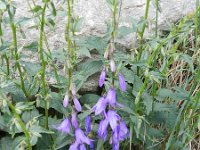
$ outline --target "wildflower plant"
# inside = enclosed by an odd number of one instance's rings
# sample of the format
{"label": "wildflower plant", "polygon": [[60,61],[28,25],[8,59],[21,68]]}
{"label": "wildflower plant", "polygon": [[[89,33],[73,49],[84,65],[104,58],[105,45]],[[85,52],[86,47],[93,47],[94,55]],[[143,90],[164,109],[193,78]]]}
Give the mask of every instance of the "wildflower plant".
{"label": "wildflower plant", "polygon": [[[119,23],[121,19],[120,15],[124,8],[122,0],[106,0],[113,18],[107,22],[107,31],[104,36],[83,36],[82,32],[78,33],[82,20],[74,15],[75,3],[80,1],[70,0],[57,1],[53,0],[27,0],[28,14],[19,14],[24,17],[19,17],[18,4],[23,4],[19,0],[0,0],[0,6],[0,125],[0,150],[45,149],[95,150],[104,149],[111,149],[115,150],[124,149],[164,149],[168,150],[175,149],[194,149],[199,147],[199,110],[200,88],[199,35],[199,17],[200,11],[199,0],[196,0],[196,12],[181,19],[162,35],[159,31],[159,14],[163,6],[159,0],[146,0],[144,16],[138,20],[127,19],[131,22],[129,27]],[[135,33],[137,44],[130,49],[123,49],[116,41],[130,33]],[[50,41],[49,36],[53,33],[58,34],[56,29],[63,26],[63,45],[56,47],[57,41]],[[145,33],[149,25],[155,23],[155,31],[150,38],[146,39]],[[63,19],[64,16],[67,21],[66,26],[59,25],[59,19]],[[34,32],[36,36],[32,36],[26,39],[30,32]],[[148,18],[155,13],[155,21]],[[150,6],[155,3],[155,12]],[[52,48],[51,42],[56,45]],[[93,81],[88,83],[88,79]]]}

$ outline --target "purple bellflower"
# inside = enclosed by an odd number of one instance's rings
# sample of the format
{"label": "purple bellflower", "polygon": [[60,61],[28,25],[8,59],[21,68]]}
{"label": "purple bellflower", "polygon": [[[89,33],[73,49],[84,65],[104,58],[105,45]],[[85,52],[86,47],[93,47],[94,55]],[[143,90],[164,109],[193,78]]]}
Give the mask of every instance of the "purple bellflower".
{"label": "purple bellflower", "polygon": [[70,145],[69,150],[78,150],[79,143],[76,141],[74,143]]}
{"label": "purple bellflower", "polygon": [[120,121],[120,116],[113,110],[109,110],[107,113],[107,119],[113,131],[115,130],[117,126],[119,121]]}
{"label": "purple bellflower", "polygon": [[103,97],[101,97],[98,101],[95,106],[93,106],[92,110],[95,111],[95,115],[99,115],[100,114],[104,111],[105,111],[107,104],[107,100]]}
{"label": "purple bellflower", "polygon": [[85,126],[86,132],[85,130],[86,134],[87,136],[90,132],[91,130],[91,117],[89,116],[87,116],[85,120]]}
{"label": "purple bellflower", "polygon": [[57,127],[57,131],[58,130],[63,133],[69,133],[70,131],[70,121],[67,117],[66,119],[64,119],[62,123]]}
{"label": "purple bellflower", "polygon": [[110,88],[107,94],[106,99],[109,104],[113,107],[116,105],[116,92],[114,88]]}
{"label": "purple bellflower", "polygon": [[71,119],[72,125],[75,129],[78,128],[78,124],[76,112],[74,112],[73,114],[72,112],[72,116]]}
{"label": "purple bellflower", "polygon": [[106,76],[106,72],[107,71],[103,70],[102,71],[99,78],[99,87],[102,87],[104,84]]}
{"label": "purple bellflower", "polygon": [[118,139],[121,141],[131,136],[130,135],[130,134],[128,129],[124,121],[121,121],[119,125],[119,128]]}
{"label": "purple bellflower", "polygon": [[99,125],[97,133],[99,137],[104,139],[105,141],[107,136],[107,131],[108,123],[107,119],[104,119],[103,121],[102,119]]}
{"label": "purple bellflower", "polygon": [[74,94],[74,98],[73,99],[76,110],[79,112],[83,109],[82,108],[79,101],[75,95]]}
{"label": "purple bellflower", "polygon": [[118,76],[119,76],[119,81],[120,87],[123,92],[126,91],[126,83],[124,77],[120,72]]}
{"label": "purple bellflower", "polygon": [[76,130],[75,128],[75,133],[76,141],[81,144],[82,143],[84,143],[90,145],[91,141],[91,139],[89,139],[89,138],[85,136],[84,132],[79,128],[77,128]]}
{"label": "purple bellflower", "polygon": [[86,150],[86,148],[85,144],[80,144],[79,149],[80,150]]}

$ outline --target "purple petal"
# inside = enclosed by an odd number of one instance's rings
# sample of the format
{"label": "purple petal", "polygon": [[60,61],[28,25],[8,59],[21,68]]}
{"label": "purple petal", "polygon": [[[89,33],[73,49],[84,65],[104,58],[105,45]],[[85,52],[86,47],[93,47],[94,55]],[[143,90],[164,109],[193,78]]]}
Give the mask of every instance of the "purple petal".
{"label": "purple petal", "polygon": [[83,131],[79,128],[78,127],[75,131],[76,141],[79,143],[85,143],[89,145],[90,145],[91,140],[87,137],[85,135]]}
{"label": "purple petal", "polygon": [[90,143],[90,150],[94,150],[94,145],[92,140]]}
{"label": "purple petal", "polygon": [[110,67],[112,72],[115,72],[115,64],[114,60],[110,60]]}
{"label": "purple petal", "polygon": [[113,150],[119,150],[119,141],[115,142],[113,142]]}
{"label": "purple petal", "polygon": [[121,121],[119,125],[120,126],[119,133],[119,139],[120,141],[125,139],[129,137],[130,135],[129,131],[124,121]]}
{"label": "purple petal", "polygon": [[79,147],[79,150],[86,150],[86,148],[85,144],[81,144]]}
{"label": "purple petal", "polygon": [[71,145],[69,148],[69,150],[77,150],[78,148],[79,143],[76,141],[72,144]]}
{"label": "purple petal", "polygon": [[113,131],[115,130],[117,126],[119,121],[120,121],[120,117],[115,111],[111,110],[109,110],[107,114],[107,119]]}
{"label": "purple petal", "polygon": [[87,116],[85,120],[85,125],[86,131],[86,135],[90,133],[91,129],[91,117],[89,116]]}
{"label": "purple petal", "polygon": [[74,96],[74,99],[73,99],[76,110],[79,112],[83,109],[82,108],[76,96]]}
{"label": "purple petal", "polygon": [[114,88],[110,88],[107,94],[106,99],[110,105],[114,107],[116,104],[116,92]]}
{"label": "purple petal", "polygon": [[72,118],[71,119],[72,125],[75,129],[79,127],[78,126],[77,116],[75,112],[73,113],[72,114]]}
{"label": "purple petal", "polygon": [[99,87],[102,87],[105,81],[106,75],[106,74],[105,70],[102,70],[102,71],[99,78]]}
{"label": "purple petal", "polygon": [[118,76],[119,76],[119,81],[120,87],[123,92],[126,91],[126,83],[124,77],[120,72]]}
{"label": "purple petal", "polygon": [[68,106],[69,100],[69,93],[67,91],[63,101],[63,106],[66,107]]}
{"label": "purple petal", "polygon": [[99,137],[104,139],[105,140],[107,136],[107,131],[108,123],[107,119],[104,119],[103,121],[102,119],[99,125],[97,133]]}
{"label": "purple petal", "polygon": [[57,127],[57,131],[58,130],[63,133],[69,133],[70,131],[70,121],[67,117],[67,119],[64,119],[62,123]]}
{"label": "purple petal", "polygon": [[98,101],[96,105],[92,108],[95,112],[95,115],[99,115],[101,113],[106,109],[107,103],[106,99],[103,97],[101,97]]}

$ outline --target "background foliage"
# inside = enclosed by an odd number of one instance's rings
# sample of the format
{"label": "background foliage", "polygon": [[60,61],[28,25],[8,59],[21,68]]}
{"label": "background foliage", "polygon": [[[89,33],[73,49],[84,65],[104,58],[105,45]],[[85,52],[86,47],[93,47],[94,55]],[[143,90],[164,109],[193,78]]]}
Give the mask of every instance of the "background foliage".
{"label": "background foliage", "polygon": [[[156,26],[155,31],[149,39],[143,39],[145,30],[148,25],[148,6],[151,0],[147,0],[146,15],[137,22],[133,22],[131,27],[120,27],[116,29],[116,38],[119,39],[132,32],[137,32],[139,46],[123,52],[118,46],[114,54],[114,59],[120,72],[124,74],[127,85],[127,92],[121,93],[118,87],[117,92],[118,101],[125,106],[117,109],[118,112],[127,123],[130,131],[130,138],[122,143],[120,149],[164,149],[168,150],[179,149],[200,149],[199,141],[200,119],[200,74],[199,27],[199,4],[197,0],[196,12],[181,19],[176,24],[172,24],[170,30],[160,32]],[[45,28],[49,28],[53,30],[56,23],[55,19],[58,14],[53,0],[44,0],[40,5],[30,4],[30,10],[33,14],[33,18],[20,18],[16,19],[15,14],[16,7],[14,2],[6,0],[0,0],[0,35],[1,39],[0,48],[0,82],[0,149],[4,150],[35,149],[67,149],[69,145],[73,142],[73,135],[69,136],[62,134],[55,130],[54,126],[59,124],[65,116],[70,115],[70,108],[64,108],[62,102],[66,91],[68,80],[68,76],[62,73],[66,66],[66,46],[53,52],[48,46],[48,42],[46,38]],[[74,65],[72,77],[75,82],[77,92],[81,89],[90,76],[96,75],[102,70],[102,66],[108,64],[103,55],[106,50],[113,31],[112,23],[108,23],[107,31],[103,37],[83,37],[74,35],[81,27],[82,18],[74,18],[71,22],[71,33],[66,32],[66,37],[70,34],[76,44],[73,49],[74,53],[71,64]],[[77,115],[82,128],[84,128],[84,120],[98,99],[108,88],[111,82],[111,74],[109,74],[104,87],[97,92],[82,93],[80,92],[78,96],[83,107],[83,111]],[[34,28],[40,30],[40,38],[36,41],[22,45],[19,44],[17,34],[24,35],[20,29],[25,23],[35,19],[35,24]],[[99,122],[99,118],[93,116],[93,128],[90,136],[95,139],[95,144],[98,149],[111,149],[108,142],[104,143],[96,137],[97,126]],[[13,39],[6,40],[2,37],[5,31],[4,26],[10,26]],[[155,0],[155,8],[159,16],[159,1]],[[63,3],[63,13],[68,13],[67,5],[65,1]],[[113,0],[108,0],[108,6],[112,8]],[[33,57],[38,61],[26,61]],[[52,83],[48,79],[52,79],[56,82]],[[45,14],[46,9],[51,14]],[[98,54],[98,58],[93,56]]]}

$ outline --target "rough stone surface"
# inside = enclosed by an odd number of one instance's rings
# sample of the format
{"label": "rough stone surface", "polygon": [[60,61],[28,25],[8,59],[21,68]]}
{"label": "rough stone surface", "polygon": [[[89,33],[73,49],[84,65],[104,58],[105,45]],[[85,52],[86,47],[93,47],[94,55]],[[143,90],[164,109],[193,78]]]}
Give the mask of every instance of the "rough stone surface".
{"label": "rough stone surface", "polygon": [[[83,17],[84,19],[83,25],[81,29],[80,34],[89,36],[90,35],[95,35],[100,36],[104,34],[106,30],[106,22],[110,20],[112,16],[112,14],[105,0],[75,0],[74,13],[76,16]],[[166,28],[172,23],[176,21],[189,13],[192,13],[195,9],[195,0],[160,0],[161,12],[159,14],[158,25],[161,30]],[[121,11],[120,15],[119,20],[120,25],[130,26],[132,23],[132,19],[138,20],[144,15],[145,9],[146,0],[121,0]],[[47,35],[49,43],[52,48],[58,48],[65,43],[64,35],[65,25],[67,21],[66,15],[59,15],[56,19],[56,25],[55,30],[49,29],[46,30]],[[29,11],[30,9],[26,0],[16,0],[17,8],[16,16],[25,17],[31,17],[32,13]],[[20,42],[24,43],[27,41],[31,41],[38,38],[38,30],[34,29],[27,28],[33,25],[33,19],[31,24],[31,22],[23,28],[26,34],[26,39],[21,39]],[[149,14],[148,18],[150,22],[155,22],[155,10],[154,1],[152,0],[150,4]],[[126,45],[130,45],[133,40],[132,36],[127,37],[121,40],[122,44]],[[61,8],[65,8],[68,6],[62,2],[64,1],[56,0],[54,2],[56,5],[57,9]],[[148,32],[152,32],[151,27],[147,29],[146,35],[149,35]],[[41,3],[40,0],[35,1],[39,4]]]}
{"label": "rough stone surface", "polygon": [[[110,20],[112,16],[112,14],[105,0],[75,0],[74,13],[76,16],[83,17],[84,19],[83,25],[79,34],[86,36],[94,35],[101,36],[105,33],[106,29],[106,22]],[[159,13],[158,26],[160,30],[166,29],[171,23],[175,22],[182,17],[188,14],[193,12],[195,9],[195,0],[160,0],[161,13]],[[122,0],[121,6],[121,10],[119,18],[119,25],[131,26],[133,19],[137,20],[144,15],[145,9],[146,0]],[[49,44],[50,48],[53,50],[67,46],[64,37],[65,23],[66,25],[67,19],[66,14],[62,14],[58,13],[58,16],[54,19],[56,19],[56,25],[54,30],[47,28],[45,30]],[[26,38],[22,38],[18,32],[18,41],[21,46],[32,41],[38,40],[39,36],[39,30],[34,28],[30,28],[34,23],[34,19],[22,27],[23,31],[25,32]],[[16,0],[17,8],[16,17],[31,17],[33,16],[28,5],[27,0]],[[155,8],[153,4],[154,0],[151,0],[148,21],[152,22],[152,26],[147,28],[145,33],[145,37],[148,37],[154,27],[155,15]],[[133,45],[135,41],[135,34],[133,33],[128,36],[118,41],[121,44],[126,47],[129,47]],[[66,9],[67,5],[61,0],[54,0],[57,9],[63,8]],[[5,38],[11,38],[11,33],[8,26],[4,26],[4,32]],[[97,85],[93,83],[93,79],[91,84],[87,82],[85,89],[91,89],[91,85],[95,88],[92,89],[95,89]],[[41,0],[36,0],[36,4],[41,4]],[[87,84],[89,88],[86,88]]]}

